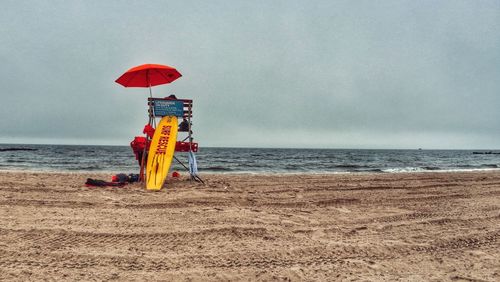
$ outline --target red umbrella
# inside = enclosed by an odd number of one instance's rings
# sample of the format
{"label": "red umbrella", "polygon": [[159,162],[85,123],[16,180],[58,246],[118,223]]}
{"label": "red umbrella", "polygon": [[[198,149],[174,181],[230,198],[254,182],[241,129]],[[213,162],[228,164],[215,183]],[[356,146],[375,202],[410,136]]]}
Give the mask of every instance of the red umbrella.
{"label": "red umbrella", "polygon": [[[152,94],[151,87],[153,86],[170,83],[175,80],[182,76],[175,68],[169,66],[156,64],[146,64],[137,66],[130,69],[118,78],[115,82],[120,84],[126,87],[145,87],[149,88],[150,96],[152,99]],[[152,112],[151,103],[149,103],[150,109],[151,114]],[[153,116],[154,119],[154,113]]]}
{"label": "red umbrella", "polygon": [[116,82],[126,87],[148,87],[170,83],[175,80],[182,76],[175,68],[169,66],[156,64],[146,64],[137,66],[130,69],[121,76],[114,82]]}

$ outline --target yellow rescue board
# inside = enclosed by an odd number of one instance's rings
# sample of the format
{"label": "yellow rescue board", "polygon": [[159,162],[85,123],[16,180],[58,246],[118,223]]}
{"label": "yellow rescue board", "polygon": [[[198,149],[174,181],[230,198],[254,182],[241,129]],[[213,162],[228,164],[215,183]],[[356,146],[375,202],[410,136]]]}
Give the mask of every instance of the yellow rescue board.
{"label": "yellow rescue board", "polygon": [[173,116],[164,116],[161,120],[155,130],[149,151],[146,170],[146,188],[149,190],[160,190],[162,187],[168,174],[174,154],[177,139],[178,125],[177,117]]}

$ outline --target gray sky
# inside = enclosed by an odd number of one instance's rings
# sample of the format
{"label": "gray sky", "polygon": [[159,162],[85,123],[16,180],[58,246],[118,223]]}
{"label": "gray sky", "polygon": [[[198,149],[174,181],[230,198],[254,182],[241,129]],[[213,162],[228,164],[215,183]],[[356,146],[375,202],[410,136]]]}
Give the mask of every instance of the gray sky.
{"label": "gray sky", "polygon": [[113,81],[131,67],[146,63],[168,64],[177,68],[184,76],[173,83],[153,88],[153,96],[162,97],[174,93],[179,97],[195,99],[194,134],[201,146],[361,148],[500,148],[500,1],[159,1],[4,1],[0,13],[0,143],[102,144],[127,145],[135,135],[139,135],[147,121],[145,100],[148,94],[147,89],[122,87]]}

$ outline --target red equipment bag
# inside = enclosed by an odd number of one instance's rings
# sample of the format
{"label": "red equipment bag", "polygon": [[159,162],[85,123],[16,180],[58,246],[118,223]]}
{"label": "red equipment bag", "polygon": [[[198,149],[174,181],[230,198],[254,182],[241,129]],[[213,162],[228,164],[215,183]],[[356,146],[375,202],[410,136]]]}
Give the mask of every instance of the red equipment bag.
{"label": "red equipment bag", "polygon": [[146,133],[149,138],[153,138],[155,132],[155,128],[154,128],[150,125],[148,124],[144,126],[143,132],[145,135]]}
{"label": "red equipment bag", "polygon": [[[184,142],[178,141],[176,142],[175,151],[178,152],[188,152],[189,150],[189,142]],[[198,143],[191,143],[191,150],[194,152],[198,152]]]}
{"label": "red equipment bag", "polygon": [[136,160],[141,161],[142,157],[142,155],[146,146],[149,148],[150,142],[148,142],[146,138],[141,136],[136,136],[132,142],[131,141],[130,145],[135,155],[136,159]]}

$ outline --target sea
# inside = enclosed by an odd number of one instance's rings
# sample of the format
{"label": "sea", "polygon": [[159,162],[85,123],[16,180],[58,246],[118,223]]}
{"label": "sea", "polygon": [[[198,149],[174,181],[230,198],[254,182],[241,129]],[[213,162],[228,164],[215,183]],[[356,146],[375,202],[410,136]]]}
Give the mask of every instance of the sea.
{"label": "sea", "polygon": [[[359,149],[287,149],[265,148],[217,148],[201,147],[196,154],[199,172],[204,173],[245,173],[252,174],[313,173],[317,174],[330,173],[381,173],[457,171],[496,170],[500,168],[500,155],[498,151],[446,150],[381,150]],[[46,145],[0,144],[0,171],[80,172],[138,173],[139,166],[130,147],[126,146]],[[187,153],[179,153],[175,155],[179,161],[173,160],[173,169],[180,171],[186,170],[181,163],[187,165]]]}

